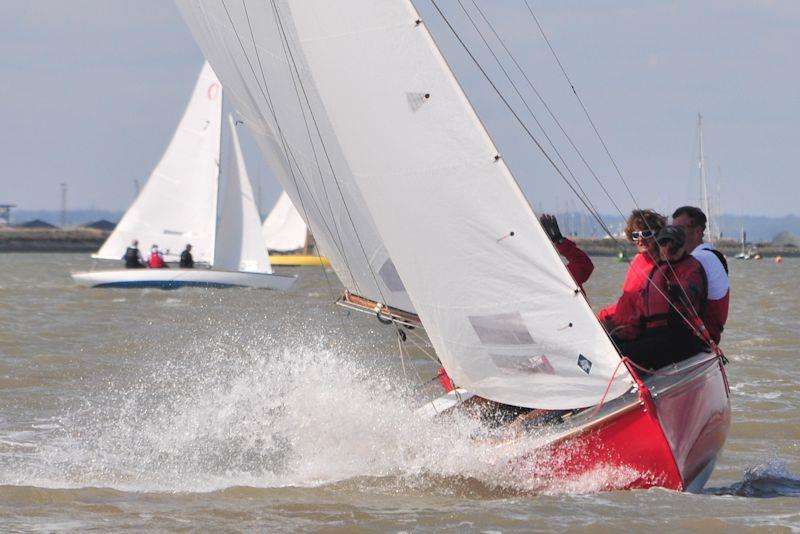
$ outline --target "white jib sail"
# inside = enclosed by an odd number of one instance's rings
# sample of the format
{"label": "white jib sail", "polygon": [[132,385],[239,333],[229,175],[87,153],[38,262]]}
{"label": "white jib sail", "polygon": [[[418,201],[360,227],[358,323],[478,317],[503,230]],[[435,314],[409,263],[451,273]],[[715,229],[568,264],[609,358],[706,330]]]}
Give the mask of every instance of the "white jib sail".
{"label": "white jib sail", "polygon": [[267,162],[314,236],[321,252],[328,258],[344,286],[357,294],[410,312],[414,310],[394,265],[387,252],[331,128],[307,69],[295,62],[295,58],[285,46],[280,23],[270,2],[223,2],[200,0],[177,0],[176,4],[207,58],[225,81],[227,94],[259,146]]}
{"label": "white jib sail", "polygon": [[260,273],[273,273],[264,242],[261,236],[261,223],[250,180],[247,173],[233,118],[229,115],[228,119],[231,135],[231,146],[227,176],[221,189],[219,208],[217,216],[216,242],[214,262],[214,269]]}
{"label": "white jib sail", "polygon": [[267,249],[272,251],[285,252],[300,250],[306,246],[307,228],[303,220],[284,190],[264,221],[262,227],[262,233]]}
{"label": "white jib sail", "polygon": [[222,91],[220,83],[209,64],[204,63],[188,105],[164,154],[136,199],[95,256],[106,259],[120,259],[133,239],[137,239],[145,257],[151,245],[157,244],[169,261],[177,261],[186,244],[192,244],[195,261],[210,263],[214,256],[214,223],[216,214],[218,165],[220,146]]}

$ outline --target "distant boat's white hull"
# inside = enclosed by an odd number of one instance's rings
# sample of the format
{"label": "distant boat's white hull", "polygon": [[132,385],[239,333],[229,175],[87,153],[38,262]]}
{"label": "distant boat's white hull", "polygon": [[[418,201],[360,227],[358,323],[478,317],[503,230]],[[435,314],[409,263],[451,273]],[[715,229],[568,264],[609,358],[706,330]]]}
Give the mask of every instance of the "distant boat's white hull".
{"label": "distant boat's white hull", "polygon": [[91,287],[122,288],[144,288],[148,287],[164,289],[174,289],[182,287],[248,287],[264,289],[287,290],[296,282],[296,275],[288,275],[253,273],[233,271],[223,271],[204,269],[135,269],[103,270],[79,272],[72,273],[72,277],[79,285]]}

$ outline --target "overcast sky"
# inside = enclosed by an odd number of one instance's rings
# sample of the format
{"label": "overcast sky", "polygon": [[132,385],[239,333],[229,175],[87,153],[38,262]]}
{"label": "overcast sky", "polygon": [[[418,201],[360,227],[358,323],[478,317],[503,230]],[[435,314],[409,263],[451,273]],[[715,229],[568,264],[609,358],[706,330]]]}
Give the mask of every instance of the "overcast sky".
{"label": "overcast sky", "polygon": [[[640,204],[666,210],[684,203],[698,203],[696,113],[704,115],[707,170],[712,190],[724,213],[777,215],[799,214],[800,184],[796,162],[800,137],[800,72],[796,60],[800,46],[800,2],[793,0],[617,1],[569,0],[528,0]],[[165,0],[5,0],[0,3],[0,117],[4,123],[0,133],[0,202],[14,202],[22,209],[57,209],[60,205],[60,181],[69,184],[69,207],[124,210],[134,197],[134,180],[144,181],[160,157],[182,113],[203,60],[199,50],[173,4]],[[479,0],[482,7],[623,211],[634,205],[597,142],[522,0]],[[416,3],[534,207],[552,211],[580,206],[460,51],[426,0]],[[453,0],[438,1],[497,83],[507,91],[508,85]],[[617,211],[561,138],[553,137],[599,209],[607,214]],[[268,205],[280,191],[250,142],[245,142],[251,177],[262,184],[262,200]],[[534,109],[552,136],[556,131],[540,107]],[[525,100],[534,105],[535,99],[527,89]],[[509,92],[513,104],[523,113],[518,100]]]}

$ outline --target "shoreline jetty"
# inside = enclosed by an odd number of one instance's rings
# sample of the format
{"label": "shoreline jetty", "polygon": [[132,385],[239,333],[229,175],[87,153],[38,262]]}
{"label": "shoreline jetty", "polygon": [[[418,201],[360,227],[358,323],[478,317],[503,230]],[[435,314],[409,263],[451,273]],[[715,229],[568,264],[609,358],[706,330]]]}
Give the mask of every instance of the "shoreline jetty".
{"label": "shoreline jetty", "polygon": [[[109,235],[109,231],[85,227],[65,228],[36,228],[0,227],[0,252],[53,253],[73,252],[78,253],[96,252]],[[620,249],[617,243],[607,238],[571,238],[586,252],[592,256],[616,256]],[[774,245],[770,243],[757,243],[758,251],[762,257],[800,257],[800,248],[789,245]],[[741,244],[732,240],[717,242],[714,246],[729,258],[734,258],[741,249]],[[635,247],[625,242],[621,242],[628,257],[635,255]]]}

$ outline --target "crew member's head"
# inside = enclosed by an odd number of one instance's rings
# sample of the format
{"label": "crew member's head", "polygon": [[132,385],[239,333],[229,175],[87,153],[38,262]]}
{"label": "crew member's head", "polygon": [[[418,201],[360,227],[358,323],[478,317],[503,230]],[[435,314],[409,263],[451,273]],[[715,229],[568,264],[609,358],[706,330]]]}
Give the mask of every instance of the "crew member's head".
{"label": "crew member's head", "polygon": [[158,252],[158,246],[157,244],[153,244],[151,247],[151,252],[154,252],[152,253]]}
{"label": "crew member's head", "polygon": [[191,244],[187,244],[185,248],[186,251],[191,251],[192,247],[192,245]]}
{"label": "crew member's head", "polygon": [[666,224],[666,217],[651,209],[636,209],[631,212],[626,224],[625,233],[629,240],[635,244],[638,252],[643,254],[647,254],[655,260],[657,260],[659,256],[658,246],[656,242],[655,237]]}
{"label": "crew member's head", "polygon": [[707,218],[701,209],[691,206],[681,206],[672,215],[672,224],[683,228],[686,235],[686,241],[685,246],[688,251],[692,251],[703,242],[703,236],[706,228]]}
{"label": "crew member's head", "polygon": [[138,246],[138,241],[137,239],[133,239],[131,244],[133,248],[137,248]]}
{"label": "crew member's head", "polygon": [[681,259],[685,254],[686,235],[682,228],[674,225],[664,226],[656,237],[661,259],[666,261],[673,262]]}

